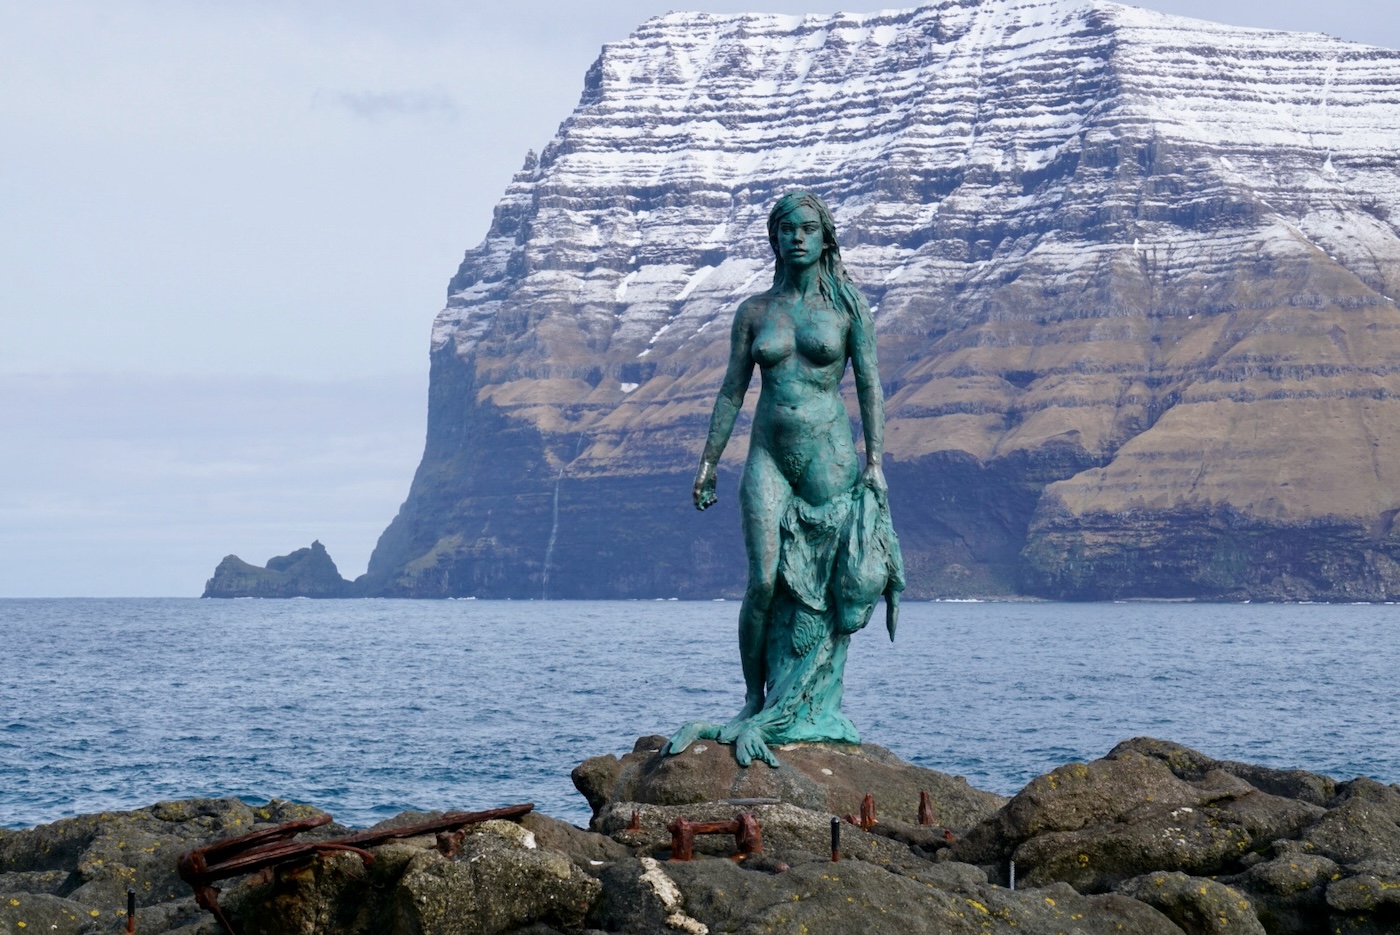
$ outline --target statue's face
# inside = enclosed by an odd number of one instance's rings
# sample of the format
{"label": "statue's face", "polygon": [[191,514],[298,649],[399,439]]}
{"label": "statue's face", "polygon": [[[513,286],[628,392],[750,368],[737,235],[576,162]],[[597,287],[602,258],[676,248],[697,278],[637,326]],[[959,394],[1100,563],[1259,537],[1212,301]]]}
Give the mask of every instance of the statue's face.
{"label": "statue's face", "polygon": [[777,243],[779,256],[785,264],[798,267],[810,266],[819,260],[824,247],[820,217],[815,209],[806,205],[800,205],[780,219],[777,229]]}

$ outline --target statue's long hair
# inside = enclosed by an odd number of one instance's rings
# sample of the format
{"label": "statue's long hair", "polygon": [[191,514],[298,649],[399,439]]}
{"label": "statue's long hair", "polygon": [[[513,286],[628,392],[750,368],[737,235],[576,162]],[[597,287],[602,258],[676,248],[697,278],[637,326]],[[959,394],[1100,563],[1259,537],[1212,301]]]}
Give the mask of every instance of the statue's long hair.
{"label": "statue's long hair", "polygon": [[788,285],[787,270],[778,250],[778,228],[784,218],[801,206],[812,208],[817,214],[822,228],[823,250],[818,262],[818,284],[822,297],[835,308],[845,313],[852,321],[867,322],[870,316],[868,303],[856,288],[842,261],[833,218],[825,202],[814,193],[799,190],[786,193],[775,203],[769,214],[767,226],[769,240],[775,256],[774,291]]}

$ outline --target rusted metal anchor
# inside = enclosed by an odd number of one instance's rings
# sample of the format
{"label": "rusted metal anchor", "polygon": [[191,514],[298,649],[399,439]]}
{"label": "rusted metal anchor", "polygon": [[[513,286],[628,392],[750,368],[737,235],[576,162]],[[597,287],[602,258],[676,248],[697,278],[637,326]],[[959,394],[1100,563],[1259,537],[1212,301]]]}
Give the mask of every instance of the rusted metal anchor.
{"label": "rusted metal anchor", "polygon": [[181,878],[192,887],[198,905],[212,913],[228,935],[237,935],[217,902],[220,891],[213,882],[252,873],[282,864],[302,861],[317,855],[347,851],[359,855],[367,866],[375,859],[366,849],[396,839],[459,830],[467,826],[494,819],[519,819],[534,809],[533,802],[508,807],[475,812],[453,812],[431,820],[378,831],[367,831],[325,841],[295,842],[290,839],[303,832],[327,824],[332,820],[330,815],[290,822],[221,841],[186,852],[177,859],[177,870]]}
{"label": "rusted metal anchor", "polygon": [[670,861],[689,861],[693,859],[693,847],[695,834],[730,834],[734,835],[737,852],[731,859],[740,860],[752,854],[762,853],[761,826],[752,812],[743,812],[730,821],[694,822],[684,818],[677,818],[666,826],[672,835]]}

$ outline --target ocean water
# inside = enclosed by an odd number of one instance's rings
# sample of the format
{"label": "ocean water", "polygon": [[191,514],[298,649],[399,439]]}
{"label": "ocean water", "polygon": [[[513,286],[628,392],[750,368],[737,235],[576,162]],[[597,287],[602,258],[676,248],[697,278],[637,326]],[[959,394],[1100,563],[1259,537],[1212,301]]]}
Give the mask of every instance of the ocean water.
{"label": "ocean water", "polygon": [[[280,797],[314,804],[352,826],[367,825],[405,809],[476,809],[529,801],[553,816],[585,824],[589,809],[568,778],[571,768],[590,755],[627,752],[638,735],[670,732],[688,719],[727,717],[742,701],[734,602],[291,601],[162,599],[0,600],[0,827],[22,827],[92,811],[141,807],[163,799],[198,796]],[[1400,607],[1382,606],[909,602],[904,605],[898,641],[890,644],[879,621],[854,637],[847,670],[845,709],[867,739],[913,762],[966,777],[974,786],[1008,794],[1062,762],[1100,757],[1120,740],[1143,734],[1185,743],[1215,757],[1400,782]]]}

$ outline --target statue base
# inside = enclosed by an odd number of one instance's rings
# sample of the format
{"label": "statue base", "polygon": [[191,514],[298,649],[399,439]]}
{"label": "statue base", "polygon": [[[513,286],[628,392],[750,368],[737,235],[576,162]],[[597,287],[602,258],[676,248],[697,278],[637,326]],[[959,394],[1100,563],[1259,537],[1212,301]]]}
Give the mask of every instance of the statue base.
{"label": "statue base", "polygon": [[738,765],[729,746],[700,739],[679,755],[665,756],[661,752],[668,738],[649,735],[638,740],[631,754],[591,757],[572,772],[573,783],[588,800],[596,819],[610,805],[617,802],[675,805],[732,800],[769,799],[835,815],[857,814],[865,794],[874,795],[879,816],[915,824],[921,792],[928,791],[937,822],[952,827],[969,827],[1000,807],[1006,799],[971,787],[965,779],[907,763],[886,749],[875,744],[791,743],[771,748],[783,768],[772,769],[759,765],[745,768]]}

